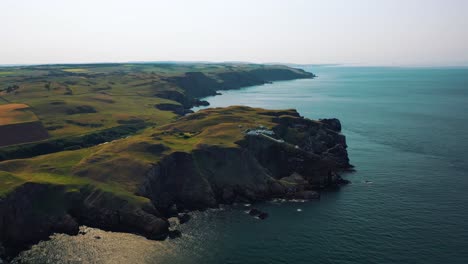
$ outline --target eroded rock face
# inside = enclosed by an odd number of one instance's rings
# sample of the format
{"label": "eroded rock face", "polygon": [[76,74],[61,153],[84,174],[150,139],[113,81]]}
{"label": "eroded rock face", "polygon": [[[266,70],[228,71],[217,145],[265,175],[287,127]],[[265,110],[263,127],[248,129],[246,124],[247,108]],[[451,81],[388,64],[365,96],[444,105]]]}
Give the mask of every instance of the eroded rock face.
{"label": "eroded rock face", "polygon": [[127,201],[110,193],[106,193],[99,190],[82,190],[80,194],[82,195],[71,210],[71,214],[76,217],[80,224],[96,227],[106,230],[128,232],[139,234],[151,239],[164,239],[167,235],[169,225],[166,219],[162,218],[158,211],[149,203],[141,207]]}
{"label": "eroded rock face", "polygon": [[74,234],[78,233],[78,224],[66,211],[67,205],[63,198],[65,194],[64,188],[57,186],[29,183],[25,183],[4,199],[0,201],[0,239],[4,244],[8,251],[20,250],[25,245],[31,244],[47,238],[51,234],[55,232]]}
{"label": "eroded rock face", "polygon": [[146,180],[140,187],[139,194],[150,198],[155,206],[163,212],[170,212],[173,208],[194,210],[237,202],[251,202],[275,198],[306,199],[317,199],[319,195],[318,190],[330,186],[334,186],[342,182],[338,172],[350,168],[345,137],[337,131],[341,125],[338,120],[332,121],[333,125],[303,118],[298,115],[285,115],[278,111],[275,121],[278,125],[273,128],[274,133],[246,133],[244,139],[238,142],[239,147],[201,146],[189,152],[176,152],[169,155],[153,166],[147,175]]}
{"label": "eroded rock face", "polygon": [[46,239],[53,233],[64,233],[76,236],[79,230],[79,226],[84,224],[106,230],[137,233],[152,239],[162,239],[167,235],[169,223],[164,218],[160,217],[156,209],[149,203],[144,207],[134,205],[125,200],[108,193],[90,189],[82,189],[78,191],[67,191],[64,186],[47,184],[31,183],[25,183],[0,201],[0,240],[5,247],[8,255],[13,255],[30,245]]}
{"label": "eroded rock face", "polygon": [[177,152],[163,159],[148,172],[147,181],[142,185],[140,192],[152,200],[157,208],[167,211],[175,204],[179,210],[187,209],[191,210],[217,206],[220,203],[231,203],[235,201],[251,201],[267,195],[271,178],[265,170],[247,150],[239,148],[223,148],[212,146],[196,150],[191,153]]}
{"label": "eroded rock face", "polygon": [[[209,76],[201,72],[188,72],[181,76],[173,77],[165,79],[167,82],[175,84],[182,89],[189,98],[200,98],[212,95],[216,95],[216,90],[221,90],[238,89],[242,87],[265,84],[272,81],[297,79],[306,78],[315,78],[314,74],[306,72],[302,70],[296,69],[292,71],[288,69],[255,69],[257,70],[243,71],[233,71],[217,73],[213,73]],[[173,92],[168,92],[166,95],[168,99],[175,100],[185,105],[180,97]]]}
{"label": "eroded rock face", "polygon": [[330,129],[337,132],[341,132],[341,124],[339,120],[335,118],[332,118],[328,119],[319,119],[320,122],[324,124]]}

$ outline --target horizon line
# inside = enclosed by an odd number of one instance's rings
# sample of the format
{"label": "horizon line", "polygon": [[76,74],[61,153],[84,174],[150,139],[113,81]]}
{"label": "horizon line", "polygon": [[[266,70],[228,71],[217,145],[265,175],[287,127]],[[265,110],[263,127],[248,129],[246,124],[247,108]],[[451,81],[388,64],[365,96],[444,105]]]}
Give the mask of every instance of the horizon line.
{"label": "horizon line", "polygon": [[150,63],[161,64],[165,63],[170,64],[248,64],[271,65],[298,66],[312,66],[323,67],[325,66],[334,67],[380,67],[403,68],[443,68],[464,67],[468,67],[468,62],[464,63],[444,64],[388,64],[354,63],[305,63],[283,62],[262,62],[240,61],[222,61],[176,60],[160,60],[153,61],[149,60],[147,61],[106,61],[84,62],[73,62],[29,63],[12,63],[0,64],[0,67],[19,67],[36,66],[79,65],[88,65],[99,64],[103,65],[108,64],[152,64]]}

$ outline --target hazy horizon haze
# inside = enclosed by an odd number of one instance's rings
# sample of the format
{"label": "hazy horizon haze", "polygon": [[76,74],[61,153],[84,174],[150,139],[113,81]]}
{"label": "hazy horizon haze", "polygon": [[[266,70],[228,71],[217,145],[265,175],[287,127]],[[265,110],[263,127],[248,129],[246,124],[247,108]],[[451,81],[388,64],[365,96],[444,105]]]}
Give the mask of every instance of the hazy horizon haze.
{"label": "hazy horizon haze", "polygon": [[352,1],[334,0],[330,1],[300,0],[219,1],[209,0],[194,1],[104,0],[61,1],[3,0],[0,4],[0,33],[2,37],[0,44],[0,64],[38,64],[146,61],[244,61],[260,63],[276,62],[306,64],[339,64],[397,66],[468,66],[468,56],[468,1],[458,0],[439,1],[435,0]]}

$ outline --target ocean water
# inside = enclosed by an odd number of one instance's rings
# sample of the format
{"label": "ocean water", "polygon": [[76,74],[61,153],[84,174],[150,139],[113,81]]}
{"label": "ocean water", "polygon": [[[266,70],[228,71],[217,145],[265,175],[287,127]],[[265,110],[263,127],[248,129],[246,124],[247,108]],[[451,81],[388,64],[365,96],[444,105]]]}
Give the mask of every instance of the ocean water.
{"label": "ocean water", "polygon": [[265,203],[256,206],[269,213],[270,217],[263,221],[248,217],[245,206],[194,213],[192,221],[181,226],[183,238],[154,243],[138,236],[98,231],[102,238],[97,241],[92,235],[79,237],[57,235],[50,241],[41,243],[21,256],[24,261],[39,263],[61,261],[70,262],[137,263],[380,263],[430,264],[435,263],[468,263],[468,68],[396,68],[354,67],[311,67],[303,68],[318,75],[316,79],[287,81],[224,92],[221,96],[207,98],[213,108],[235,104],[275,109],[296,108],[304,117],[315,118],[337,117],[341,120],[348,144],[351,163],[357,168],[355,173],[343,175],[353,183],[336,191],[323,193],[322,200],[302,203]]}

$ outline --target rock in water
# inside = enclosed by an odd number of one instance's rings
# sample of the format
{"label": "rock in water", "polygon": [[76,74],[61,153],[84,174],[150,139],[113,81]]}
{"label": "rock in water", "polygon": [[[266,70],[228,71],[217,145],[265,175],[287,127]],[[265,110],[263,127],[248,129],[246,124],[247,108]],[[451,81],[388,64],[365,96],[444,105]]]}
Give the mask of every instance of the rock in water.
{"label": "rock in water", "polygon": [[262,220],[266,219],[269,215],[267,214],[269,213],[263,212],[255,208],[252,208],[248,213],[250,216],[257,217]]}
{"label": "rock in water", "polygon": [[190,216],[189,214],[185,213],[180,213],[177,218],[179,219],[179,223],[182,224],[183,224],[189,221],[191,217]]}
{"label": "rock in water", "polygon": [[257,216],[261,214],[262,212],[259,210],[255,208],[253,208],[249,210],[248,214],[252,216]]}
{"label": "rock in water", "polygon": [[269,216],[268,213],[264,212],[261,212],[258,216],[259,219],[263,220],[267,218]]}
{"label": "rock in water", "polygon": [[182,233],[178,230],[171,230],[168,235],[170,239],[173,239],[178,238],[182,236]]}

